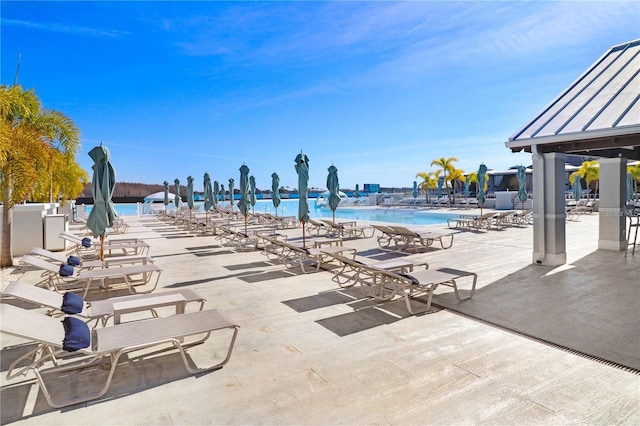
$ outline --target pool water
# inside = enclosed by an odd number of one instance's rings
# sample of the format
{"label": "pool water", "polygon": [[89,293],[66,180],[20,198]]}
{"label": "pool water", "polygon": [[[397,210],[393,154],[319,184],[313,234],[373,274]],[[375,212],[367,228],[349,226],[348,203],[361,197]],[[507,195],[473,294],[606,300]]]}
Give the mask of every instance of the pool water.
{"label": "pool water", "polygon": [[[393,208],[339,207],[335,212],[335,218],[342,220],[358,220],[387,222],[418,225],[443,224],[449,218],[458,217],[458,214],[419,210]],[[278,216],[297,216],[298,208],[298,199],[294,200],[282,200],[277,210]],[[123,203],[115,205],[117,214],[123,216],[140,214],[140,203]],[[309,218],[332,218],[332,211],[328,208],[315,208],[315,200],[311,199],[309,203]],[[265,213],[276,214],[273,204],[271,200],[261,200],[256,203],[253,210],[257,213]],[[200,212],[204,211],[204,202],[195,202],[195,208]],[[228,201],[218,204],[222,207],[228,206]],[[85,210],[88,214],[93,206],[86,206]],[[172,210],[171,203],[167,209]]]}

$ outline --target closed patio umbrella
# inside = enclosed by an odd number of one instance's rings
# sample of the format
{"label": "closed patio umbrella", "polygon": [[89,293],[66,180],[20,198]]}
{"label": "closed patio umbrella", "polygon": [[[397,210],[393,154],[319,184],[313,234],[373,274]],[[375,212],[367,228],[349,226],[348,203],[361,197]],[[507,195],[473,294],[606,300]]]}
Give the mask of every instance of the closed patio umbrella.
{"label": "closed patio umbrella", "polygon": [[115,184],[115,171],[110,162],[110,154],[108,149],[101,145],[93,148],[88,154],[94,161],[93,169],[92,188],[94,204],[87,220],[87,226],[92,232],[94,237],[99,237],[101,242],[100,255],[100,259],[104,261],[104,240],[113,224],[115,216],[115,210],[111,201]]}
{"label": "closed patio umbrella", "polygon": [[468,199],[470,195],[470,178],[471,177],[467,176],[465,178],[464,192],[465,198],[467,198]]}
{"label": "closed patio umbrella", "polygon": [[229,188],[229,198],[230,202],[231,210],[233,210],[234,202],[234,180],[235,179],[231,178],[229,180],[228,190]]}
{"label": "closed patio umbrella", "polygon": [[356,198],[359,198],[360,196],[359,188],[359,184],[356,184],[355,187],[355,194],[354,194]]}
{"label": "closed patio umbrella", "polygon": [[305,224],[309,219],[309,209],[307,197],[309,174],[309,158],[302,152],[295,157],[295,169],[298,176],[299,205],[298,212],[298,219],[302,224],[303,248],[306,248],[305,233]]}
{"label": "closed patio umbrella", "polygon": [[327,185],[327,189],[329,190],[328,205],[332,211],[332,219],[335,224],[335,211],[340,203],[339,190],[339,182],[337,174],[338,170],[333,164],[328,168]]}
{"label": "closed patio umbrella", "polygon": [[249,185],[250,189],[249,194],[249,200],[252,207],[253,213],[255,213],[255,205],[257,201],[256,188],[256,184],[255,177],[250,175],[249,180]]}
{"label": "closed patio umbrella", "polygon": [[165,208],[165,216],[167,212],[167,207],[169,203],[169,183],[168,181],[164,181],[163,183],[164,189],[164,197],[163,201]]}
{"label": "closed patio umbrella", "polygon": [[179,209],[180,203],[180,182],[177,178],[174,180],[175,192],[174,204],[176,211]]}
{"label": "closed patio umbrella", "polygon": [[249,207],[249,201],[248,190],[249,192],[248,178],[249,168],[244,164],[239,168],[240,174],[240,200],[238,204],[238,208],[244,217],[245,229],[245,235],[247,232],[247,218]]}
{"label": "closed patio umbrella", "polygon": [[629,201],[633,200],[634,193],[633,188],[633,177],[631,173],[632,172],[628,172],[626,176],[626,197],[625,201],[629,202]]}
{"label": "closed patio umbrella", "polygon": [[213,191],[211,183],[210,176],[206,171],[203,177],[204,195],[205,222],[208,220],[208,214],[209,210],[213,207]]}
{"label": "closed patio umbrella", "polygon": [[192,210],[194,207],[194,190],[193,183],[194,179],[192,176],[188,176],[187,179],[187,202],[189,209],[189,218],[191,221],[192,214]]}
{"label": "closed patio umbrella", "polygon": [[572,184],[572,191],[574,199],[577,203],[582,197],[582,193],[583,191],[581,181],[581,177],[576,173],[574,176]]}
{"label": "closed patio umbrella", "polygon": [[522,206],[522,210],[524,211],[524,204],[528,197],[526,187],[526,181],[525,166],[518,166],[517,169],[518,193],[518,197],[520,201]]}
{"label": "closed patio umbrella", "polygon": [[417,181],[413,181],[413,185],[412,194],[413,198],[416,199],[418,195]]}
{"label": "closed patio umbrella", "polygon": [[487,168],[485,164],[481,164],[478,171],[477,176],[478,190],[477,197],[478,203],[481,209],[481,216],[482,212],[483,206],[486,200],[485,186],[486,180],[486,176]]}
{"label": "closed patio umbrella", "polygon": [[279,192],[280,184],[280,180],[278,174],[274,172],[271,176],[272,178],[272,196],[271,194],[272,202],[273,203],[276,213],[276,218],[277,216],[277,209],[280,204],[281,201]]}
{"label": "closed patio umbrella", "polygon": [[212,197],[213,205],[214,210],[217,206],[218,198],[220,190],[220,187],[218,182],[216,179],[213,184],[213,199]]}
{"label": "closed patio umbrella", "polygon": [[437,183],[437,194],[436,194],[438,199],[440,199],[442,196],[443,182],[444,181],[439,179]]}
{"label": "closed patio umbrella", "polygon": [[226,197],[224,186],[225,185],[221,184],[220,185],[221,201],[225,201],[225,195]]}

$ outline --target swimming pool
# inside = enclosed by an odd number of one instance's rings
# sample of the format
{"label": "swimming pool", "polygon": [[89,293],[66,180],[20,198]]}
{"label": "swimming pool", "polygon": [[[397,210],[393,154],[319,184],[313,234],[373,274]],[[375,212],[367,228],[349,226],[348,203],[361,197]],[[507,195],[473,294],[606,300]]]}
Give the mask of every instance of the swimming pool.
{"label": "swimming pool", "polygon": [[[446,223],[448,218],[457,217],[458,214],[419,210],[392,208],[371,208],[361,207],[357,208],[339,207],[335,213],[336,219],[347,220],[357,220],[376,221],[420,225],[439,224]],[[298,199],[294,200],[282,200],[277,210],[277,216],[297,216],[298,208]],[[138,215],[142,213],[142,203],[122,203],[115,205],[117,214],[122,216],[133,215]],[[309,200],[309,217],[314,218],[320,218],[333,217],[330,208],[315,208],[315,200]],[[273,204],[270,200],[258,200],[253,210],[258,213],[265,213],[276,214]],[[195,202],[195,208],[202,212],[204,208],[204,202]],[[85,211],[89,213],[92,206],[85,206]],[[228,205],[228,201],[218,204],[223,207]],[[169,211],[173,206],[169,204]]]}

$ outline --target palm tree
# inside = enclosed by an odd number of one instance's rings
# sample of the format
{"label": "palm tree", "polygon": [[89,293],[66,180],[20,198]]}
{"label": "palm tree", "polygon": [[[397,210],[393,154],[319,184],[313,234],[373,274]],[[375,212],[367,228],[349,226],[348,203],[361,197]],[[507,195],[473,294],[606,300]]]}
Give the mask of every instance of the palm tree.
{"label": "palm tree", "polygon": [[636,198],[638,194],[638,183],[640,183],[640,164],[633,166],[629,166],[627,169],[629,173],[631,173],[633,181],[634,181],[634,191],[636,194]]}
{"label": "palm tree", "polygon": [[[453,162],[457,162],[459,160],[455,157],[448,157],[450,158],[441,157],[440,159],[436,159],[431,161],[431,166],[435,166],[440,168],[443,172],[443,179],[446,186],[447,178],[448,174],[454,173],[455,169]],[[452,201],[452,197],[449,197],[450,202]],[[447,186],[447,192],[449,196],[449,191]]]}
{"label": "palm tree", "polygon": [[416,178],[422,179],[422,182],[418,186],[419,189],[426,194],[426,200],[428,204],[429,190],[436,189],[439,177],[441,170],[436,171],[424,172],[420,172],[416,174]]}
{"label": "palm tree", "polygon": [[[580,177],[585,179],[586,183],[587,189],[589,189],[591,182],[596,182],[596,185],[594,193],[594,198],[595,200],[595,195],[598,191],[599,175],[599,165],[598,161],[594,160],[592,161],[584,161],[576,172]],[[588,193],[587,194],[587,198],[589,198]]]}
{"label": "palm tree", "polygon": [[61,154],[73,157],[79,147],[79,131],[73,122],[63,114],[56,111],[43,109],[41,103],[34,90],[25,90],[19,85],[10,86],[2,85],[0,89],[0,186],[3,198],[2,233],[2,254],[0,258],[0,267],[12,266],[11,235],[12,209],[14,205],[23,201],[31,195],[42,191],[43,181],[47,183],[51,193],[52,183],[52,173],[49,164]]}

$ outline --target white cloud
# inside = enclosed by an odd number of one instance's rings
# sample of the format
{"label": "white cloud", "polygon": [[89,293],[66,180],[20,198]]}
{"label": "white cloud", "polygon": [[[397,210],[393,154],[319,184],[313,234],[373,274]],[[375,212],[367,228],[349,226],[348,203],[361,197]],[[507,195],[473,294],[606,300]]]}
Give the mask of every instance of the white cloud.
{"label": "white cloud", "polygon": [[3,18],[2,23],[3,25],[20,27],[43,31],[85,35],[97,37],[116,38],[131,34],[124,31],[109,29],[104,29],[85,27],[76,26],[55,22],[38,22]]}

